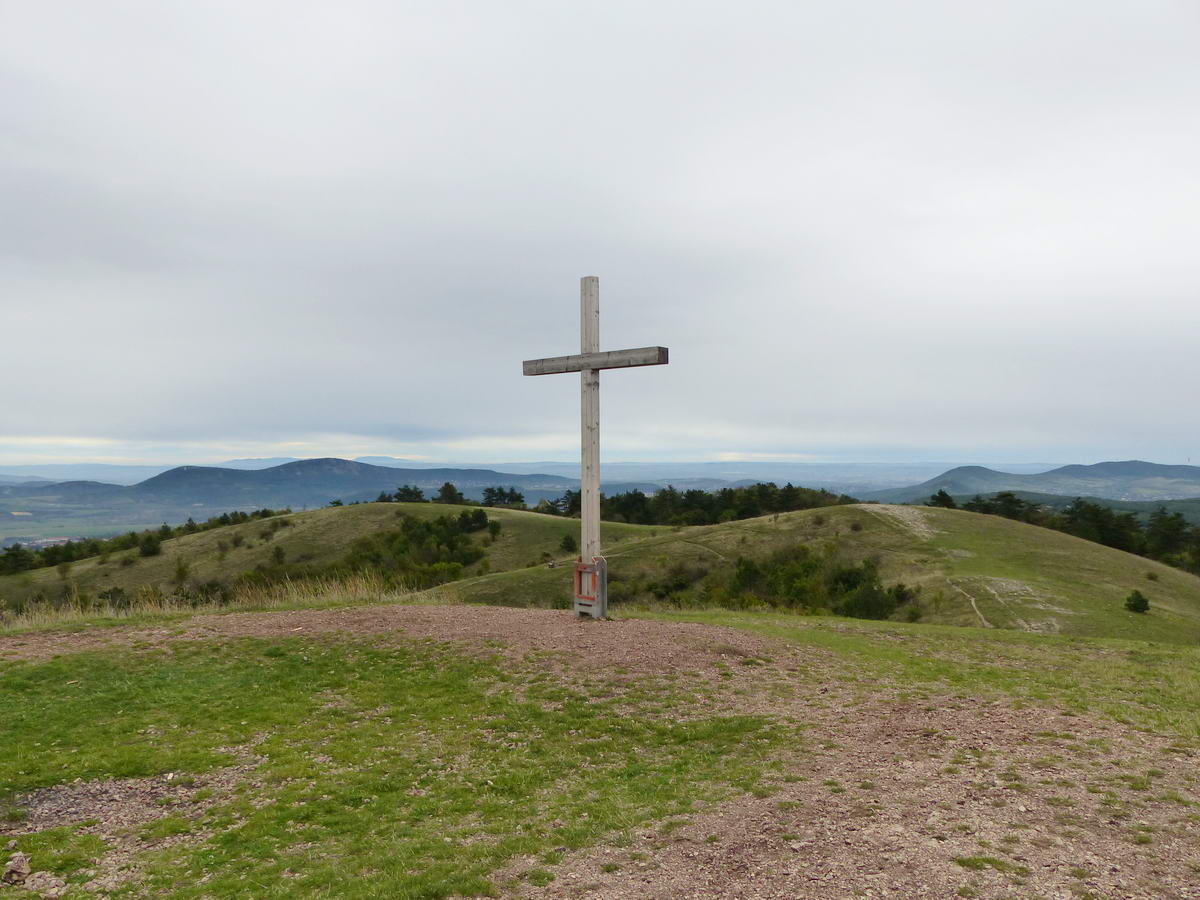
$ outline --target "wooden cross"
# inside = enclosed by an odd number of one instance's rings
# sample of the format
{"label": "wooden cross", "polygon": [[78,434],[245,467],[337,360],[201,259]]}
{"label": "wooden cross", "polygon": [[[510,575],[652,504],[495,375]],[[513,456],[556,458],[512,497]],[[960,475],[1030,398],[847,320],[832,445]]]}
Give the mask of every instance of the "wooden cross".
{"label": "wooden cross", "polygon": [[523,361],[523,374],[527,376],[581,372],[581,527],[580,556],[576,568],[575,612],[602,619],[607,612],[606,564],[601,554],[600,531],[599,372],[603,369],[624,368],[668,364],[668,350],[664,347],[650,347],[604,352],[599,351],[599,279],[595,275],[581,278],[581,354]]}

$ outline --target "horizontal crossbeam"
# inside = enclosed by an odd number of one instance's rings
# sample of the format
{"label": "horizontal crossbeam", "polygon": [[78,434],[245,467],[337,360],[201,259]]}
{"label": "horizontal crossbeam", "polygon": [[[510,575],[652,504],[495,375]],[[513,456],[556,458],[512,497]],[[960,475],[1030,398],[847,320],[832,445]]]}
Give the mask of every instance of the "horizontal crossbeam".
{"label": "horizontal crossbeam", "polygon": [[554,374],[592,370],[659,365],[668,364],[668,349],[664,347],[645,347],[641,348],[563,356],[523,361],[523,374],[527,376]]}

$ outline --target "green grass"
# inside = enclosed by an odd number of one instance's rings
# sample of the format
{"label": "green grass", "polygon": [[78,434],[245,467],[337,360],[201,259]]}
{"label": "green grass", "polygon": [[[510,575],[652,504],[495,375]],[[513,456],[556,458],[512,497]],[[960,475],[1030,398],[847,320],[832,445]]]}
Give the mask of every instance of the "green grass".
{"label": "green grass", "polygon": [[[175,588],[176,567],[181,559],[188,565],[187,583],[200,584],[213,580],[228,582],[259,566],[271,566],[276,548],[282,549],[287,565],[297,569],[326,566],[340,561],[356,538],[398,527],[398,513],[426,518],[457,514],[468,507],[427,503],[413,504],[369,503],[320,509],[201,532],[164,541],[161,555],[142,558],[132,551],[74,562],[65,581],[53,567],[0,577],[0,609],[27,601],[39,592],[56,599],[76,590],[94,598],[108,588],[119,587],[132,597],[140,591],[155,589],[168,596]],[[564,534],[578,534],[579,521],[515,510],[488,509],[488,515],[503,525],[498,538],[492,543],[485,532],[472,535],[474,542],[487,544],[487,566],[492,573],[544,563],[544,553],[567,564],[571,558],[558,547]],[[607,545],[656,531],[649,527],[606,523],[601,532]],[[272,529],[272,522],[287,522],[289,526]],[[467,570],[470,574],[480,571],[479,563]]]}
{"label": "green grass", "polygon": [[[920,622],[978,627],[981,614],[991,626],[1066,635],[1127,638],[1178,643],[1200,643],[1200,578],[1155,562],[1061,533],[997,517],[955,510],[920,509],[934,532],[930,537],[916,534],[869,505],[815,509],[712,526],[676,529],[659,527],[657,534],[606,546],[613,596],[620,596],[622,583],[651,581],[674,568],[698,573],[729,565],[740,555],[761,557],[797,542],[817,546],[836,544],[853,560],[877,556],[885,583],[902,582],[920,587]],[[542,568],[459,582],[454,589],[463,600],[501,605],[564,606],[571,595],[570,568]],[[1150,596],[1152,607],[1148,616],[1126,612],[1124,598],[1136,587]],[[1160,576],[1154,583],[1145,578],[1147,570]]]}
{"label": "green grass", "polygon": [[[0,664],[0,704],[7,711],[0,783],[10,793],[82,780],[182,773],[198,776],[238,760],[237,746],[262,758],[253,780],[141,828],[144,892],[180,898],[245,896],[249,884],[258,897],[440,897],[491,891],[489,874],[515,857],[579,848],[657,820],[688,814],[709,801],[753,788],[772,768],[767,758],[780,747],[797,743],[794,729],[753,716],[707,716],[679,721],[673,713],[680,701],[667,681],[642,680],[626,689],[610,682],[601,692],[582,684],[572,688],[536,669],[474,658],[430,641],[399,646],[246,640],[223,645],[180,644],[167,651],[85,653],[36,664]],[[58,870],[74,872],[76,858],[97,850],[61,831],[22,839],[22,846],[59,843]],[[163,838],[194,833],[205,836],[180,845],[158,846]]]}
{"label": "green grass", "polygon": [[642,617],[732,627],[778,639],[796,646],[825,652],[841,669],[843,680],[868,684],[883,680],[913,692],[1005,698],[1052,705],[1078,714],[1093,713],[1151,732],[1200,739],[1200,647],[1125,640],[1071,638],[1000,630],[717,610],[685,611],[641,611],[632,614]]}
{"label": "green grass", "polygon": [[39,871],[48,871],[63,878],[70,884],[77,884],[88,880],[84,874],[92,865],[92,860],[102,855],[107,848],[103,840],[95,835],[80,833],[81,825],[48,829],[35,833],[22,835],[16,839],[16,851],[23,852],[35,860]]}
{"label": "green grass", "polygon": [[[903,582],[921,589],[915,611],[924,623],[1005,628],[1063,635],[1122,638],[1177,643],[1200,644],[1200,578],[1142,558],[1050,530],[962,510],[915,509],[932,531],[920,535],[871,504],[824,508],[704,527],[678,528],[603,524],[613,609],[654,600],[656,586],[679,573],[686,581],[734,564],[738,556],[764,557],[799,542],[818,548],[835,545],[851,560],[878,557],[884,583]],[[232,578],[259,565],[268,565],[276,547],[282,548],[289,565],[327,565],[341,558],[355,538],[394,526],[397,513],[430,517],[458,512],[461,508],[436,504],[363,504],[288,515],[289,526],[270,533],[269,524],[259,521],[170,540],[163,544],[163,553],[122,567],[117,558],[76,562],[65,582],[52,568],[0,579],[0,599],[22,600],[40,590],[56,597],[74,588],[92,596],[109,586],[171,593],[178,559],[188,562],[190,583]],[[563,535],[576,532],[578,521],[512,510],[488,510],[503,525],[498,539],[487,546],[487,559],[468,568],[466,577],[438,595],[485,604],[566,608],[571,600],[572,557],[558,549]],[[1150,597],[1151,611],[1143,616],[1126,611],[1123,601],[1135,587]],[[388,600],[378,592],[357,593],[336,602]],[[287,605],[286,597],[263,603],[260,597],[240,608]],[[86,610],[70,615],[77,621],[95,621],[104,615]],[[231,547],[235,535],[243,539],[240,547]],[[297,603],[320,605],[310,597]],[[481,532],[472,540],[489,542]]]}

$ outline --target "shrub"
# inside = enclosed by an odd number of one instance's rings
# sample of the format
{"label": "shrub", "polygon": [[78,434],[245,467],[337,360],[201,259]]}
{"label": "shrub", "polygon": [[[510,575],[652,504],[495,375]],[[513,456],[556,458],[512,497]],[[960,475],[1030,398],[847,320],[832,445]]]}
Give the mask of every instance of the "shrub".
{"label": "shrub", "polygon": [[161,541],[158,535],[151,533],[147,533],[141,539],[139,543],[139,554],[144,557],[148,557],[157,555],[161,553]]}
{"label": "shrub", "polygon": [[577,542],[573,535],[568,533],[564,534],[559,544],[559,547],[562,551],[570,553],[576,552],[578,548]]}
{"label": "shrub", "polygon": [[115,609],[120,610],[128,609],[130,605],[130,599],[125,590],[117,586],[113,586],[103,591],[98,594],[99,599],[105,601]]}
{"label": "shrub", "polygon": [[1138,613],[1144,613],[1148,612],[1150,605],[1148,599],[1139,591],[1134,589],[1126,599],[1124,604],[1126,609],[1131,612]]}

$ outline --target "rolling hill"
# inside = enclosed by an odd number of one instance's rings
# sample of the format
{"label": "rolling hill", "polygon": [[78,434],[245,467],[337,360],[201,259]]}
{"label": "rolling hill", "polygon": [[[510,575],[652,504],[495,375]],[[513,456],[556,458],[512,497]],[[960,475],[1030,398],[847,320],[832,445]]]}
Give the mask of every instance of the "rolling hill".
{"label": "rolling hill", "polygon": [[922,502],[941,489],[953,495],[991,494],[1000,491],[1016,491],[1134,501],[1154,501],[1200,497],[1200,466],[1164,465],[1140,461],[1100,462],[1094,465],[1069,465],[1038,474],[1017,474],[1001,472],[979,466],[956,467],[918,485],[863,493],[862,499],[893,503]]}
{"label": "rolling hill", "polygon": [[[738,556],[761,558],[788,546],[837,547],[848,560],[879,559],[882,581],[919,587],[919,621],[947,625],[969,625],[1094,637],[1128,637],[1171,642],[1200,642],[1200,578],[1149,560],[1036,526],[964,511],[867,504],[824,508],[709,526],[682,528],[604,524],[615,608],[625,605],[701,605],[689,588],[709,573],[734,567]],[[301,569],[337,562],[355,538],[395,526],[397,512],[429,517],[457,511],[457,507],[432,504],[371,504],[300,512],[287,516],[288,527],[273,527],[268,519],[164,541],[162,555],[123,565],[119,559],[80,561],[64,577],[50,568],[0,579],[0,600],[28,599],[39,592],[57,598],[75,588],[93,596],[114,585],[133,593],[139,586],[157,586],[169,595],[179,560],[187,562],[189,583],[228,579],[270,562],[278,547],[288,565]],[[485,560],[467,569],[470,577],[443,588],[463,600],[494,605],[565,607],[570,596],[571,555],[558,548],[563,535],[576,533],[577,521],[513,510],[488,510],[504,527]],[[1125,612],[1122,600],[1137,588],[1151,600],[1152,612],[1144,617]],[[544,564],[548,558],[565,563],[551,569]]]}
{"label": "rolling hill", "polygon": [[[67,580],[49,567],[0,578],[0,607],[26,601],[39,593],[57,599],[72,587],[93,597],[116,586],[133,595],[142,587],[158,587],[168,594],[174,589],[177,564],[181,559],[189,566],[188,583],[201,584],[214,580],[229,582],[245,572],[273,564],[278,550],[294,572],[338,563],[357,538],[396,528],[400,512],[424,519],[456,514],[466,507],[428,503],[367,503],[350,506],[322,508],[205,531],[164,541],[161,555],[140,558],[135,551],[72,563]],[[566,555],[558,548],[564,534],[578,534],[578,521],[507,509],[487,509],[488,517],[500,521],[503,529],[488,549],[487,568],[493,572],[543,564],[543,553],[564,559]],[[631,537],[659,533],[663,529],[605,522],[601,529],[606,542],[614,545]],[[480,571],[478,564],[468,571]]]}

